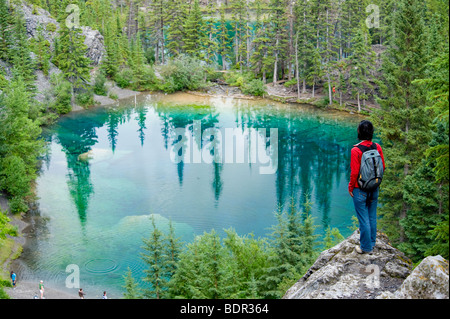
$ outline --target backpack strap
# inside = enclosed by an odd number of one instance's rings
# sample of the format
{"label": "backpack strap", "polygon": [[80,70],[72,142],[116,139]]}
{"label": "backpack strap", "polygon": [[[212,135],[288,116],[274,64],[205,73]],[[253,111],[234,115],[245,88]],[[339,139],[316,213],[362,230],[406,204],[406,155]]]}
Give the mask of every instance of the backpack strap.
{"label": "backpack strap", "polygon": [[377,150],[377,146],[376,143],[372,143],[372,145],[370,147],[359,144],[356,147],[361,150],[362,153],[365,153],[366,151],[373,150]]}

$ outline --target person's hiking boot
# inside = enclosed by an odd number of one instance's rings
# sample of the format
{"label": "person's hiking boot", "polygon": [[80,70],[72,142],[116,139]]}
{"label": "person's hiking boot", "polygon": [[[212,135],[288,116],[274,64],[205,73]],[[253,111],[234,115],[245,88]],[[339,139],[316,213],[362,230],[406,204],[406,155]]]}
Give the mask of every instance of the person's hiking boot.
{"label": "person's hiking boot", "polygon": [[373,252],[371,250],[370,252],[364,251],[361,249],[359,245],[358,244],[355,248],[355,251],[359,254],[367,254],[372,255]]}

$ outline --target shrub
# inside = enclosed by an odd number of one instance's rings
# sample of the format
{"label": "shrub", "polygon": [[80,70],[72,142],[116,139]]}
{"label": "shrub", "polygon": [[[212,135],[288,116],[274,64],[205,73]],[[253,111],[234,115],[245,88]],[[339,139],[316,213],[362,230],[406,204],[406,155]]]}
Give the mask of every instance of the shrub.
{"label": "shrub", "polygon": [[26,212],[28,211],[28,207],[24,200],[24,198],[30,194],[30,183],[33,177],[32,175],[28,174],[26,165],[22,158],[13,155],[9,155],[0,162],[0,184],[5,186],[2,188],[12,197],[9,202],[10,208],[13,213]]}
{"label": "shrub", "polygon": [[95,104],[93,90],[89,89],[81,92],[76,95],[76,101],[80,106],[85,107],[91,106]]}
{"label": "shrub", "polygon": [[99,72],[95,79],[94,86],[94,88],[93,89],[95,94],[103,96],[107,96],[107,92],[108,93],[105,83],[106,85],[106,78],[103,72]]}
{"label": "shrub", "polygon": [[132,88],[139,91],[153,90],[158,87],[158,80],[155,74],[153,67],[148,65],[144,65],[142,68],[133,73],[133,77],[132,82],[133,83]]}
{"label": "shrub", "polygon": [[57,114],[68,114],[71,110],[72,86],[69,81],[65,80],[63,74],[52,74],[50,81],[52,85],[52,94],[55,98],[54,102],[50,105],[50,109],[54,110]]}
{"label": "shrub", "polygon": [[118,99],[118,95],[116,93],[112,92],[109,93],[109,98],[114,99],[112,100],[117,100]]}
{"label": "shrub", "polygon": [[28,212],[29,208],[24,199],[20,197],[14,197],[9,200],[9,207],[10,205],[11,212],[16,214],[19,213]]}
{"label": "shrub", "polygon": [[227,73],[225,73],[224,78],[225,81],[228,85],[233,86],[242,87],[244,84],[254,80],[254,76],[252,73],[248,72],[244,72],[242,73],[238,71],[231,71]]}
{"label": "shrub", "polygon": [[199,59],[185,55],[180,55],[161,68],[161,74],[164,78],[164,82],[160,87],[164,92],[169,93],[185,90],[195,90],[205,86],[206,72],[206,68]]}
{"label": "shrub", "polygon": [[263,96],[266,92],[266,90],[263,81],[258,79],[255,79],[253,74],[250,72],[246,72],[242,73],[237,71],[230,71],[224,75],[225,82],[231,86],[235,86],[241,88],[242,92],[246,94],[258,96]]}
{"label": "shrub", "polygon": [[132,70],[128,68],[124,68],[116,74],[115,79],[115,80],[117,84],[120,88],[125,88],[129,87],[132,83],[133,79],[133,74]]}
{"label": "shrub", "polygon": [[244,83],[241,87],[243,93],[246,94],[257,96],[262,96],[266,93],[266,89],[264,84],[262,80],[256,79],[254,79],[248,83]]}

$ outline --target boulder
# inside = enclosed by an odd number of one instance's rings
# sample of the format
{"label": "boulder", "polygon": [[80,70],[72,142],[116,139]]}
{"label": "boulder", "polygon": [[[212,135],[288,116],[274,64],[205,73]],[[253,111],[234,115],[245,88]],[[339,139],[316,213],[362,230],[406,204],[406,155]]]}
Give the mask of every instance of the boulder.
{"label": "boulder", "polygon": [[430,256],[425,258],[406,279],[396,292],[384,292],[376,298],[381,299],[449,299],[449,262],[439,255],[437,256]]}
{"label": "boulder", "polygon": [[341,243],[321,253],[316,261],[302,278],[287,291],[282,299],[373,299],[385,292],[395,292],[412,271],[412,262],[399,250],[391,246],[386,235],[378,232],[376,243],[372,254],[358,254],[354,249],[360,244],[359,237],[359,231],[357,230]]}
{"label": "boulder", "polygon": [[104,38],[98,30],[94,30],[89,27],[81,27],[82,33],[85,37],[84,43],[88,49],[85,55],[92,60],[92,66],[99,66],[101,62],[106,53],[104,42]]}

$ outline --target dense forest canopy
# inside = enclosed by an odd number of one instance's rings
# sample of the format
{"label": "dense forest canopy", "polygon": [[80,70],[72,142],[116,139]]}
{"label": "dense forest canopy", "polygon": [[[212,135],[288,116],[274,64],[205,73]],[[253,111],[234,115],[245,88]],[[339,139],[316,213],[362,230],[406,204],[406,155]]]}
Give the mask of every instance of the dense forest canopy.
{"label": "dense forest canopy", "polygon": [[[314,97],[320,87],[324,96],[324,105],[341,104],[343,98],[356,100],[359,110],[370,101],[371,118],[376,126],[376,133],[382,141],[387,163],[380,199],[382,206],[379,211],[381,228],[395,244],[416,262],[427,255],[440,254],[448,259],[449,99],[449,48],[448,1],[440,0],[362,0],[215,0],[29,0],[25,2],[39,15],[43,8],[59,23],[41,25],[37,36],[29,37],[20,0],[0,1],[0,190],[9,196],[12,212],[25,212],[33,197],[32,186],[44,145],[40,139],[41,127],[70,110],[74,104],[93,105],[93,94],[106,95],[105,80],[115,81],[121,88],[171,92],[203,88],[220,77],[230,85],[239,86],[246,94],[263,95],[269,85],[283,84],[293,90],[299,98],[305,94]],[[275,229],[274,250],[266,250],[267,243],[251,238],[240,238],[230,230],[223,244],[214,232],[206,234],[192,244],[176,258],[170,258],[156,229],[145,245],[162,255],[144,255],[151,266],[164,261],[166,268],[161,281],[153,283],[154,290],[147,293],[148,297],[174,296],[215,298],[228,296],[231,291],[245,291],[243,297],[277,297],[282,289],[305,270],[313,255],[310,220],[292,221],[279,215],[280,225]],[[104,39],[105,53],[99,68],[95,68],[85,54],[86,48],[80,26],[88,26],[100,32]],[[51,100],[40,102],[35,100],[37,70],[52,79]],[[226,272],[216,263],[210,266],[209,278],[200,276],[198,260],[189,259],[190,253],[209,261],[222,260],[234,272]],[[246,270],[236,263],[248,253],[256,254],[254,267]],[[199,287],[219,279],[231,290],[203,290]],[[79,12],[79,25],[66,23],[68,15]],[[195,291],[181,283],[195,278],[198,285]],[[170,234],[167,241],[172,244],[171,256],[180,254]],[[283,242],[280,234],[289,230],[289,242]],[[59,68],[62,73],[49,75],[52,66]],[[233,276],[244,276],[245,280],[238,285]],[[148,278],[155,278],[156,268],[150,268]],[[69,4],[76,5],[77,10],[66,10]],[[133,288],[131,274],[126,282]],[[54,34],[53,42],[48,40],[48,34]],[[175,264],[184,270],[174,271]]]}

